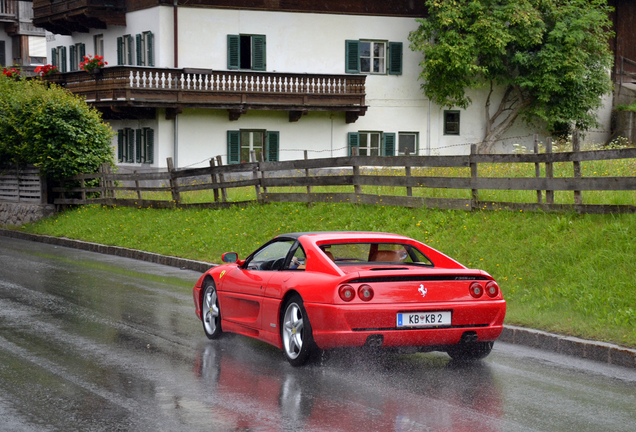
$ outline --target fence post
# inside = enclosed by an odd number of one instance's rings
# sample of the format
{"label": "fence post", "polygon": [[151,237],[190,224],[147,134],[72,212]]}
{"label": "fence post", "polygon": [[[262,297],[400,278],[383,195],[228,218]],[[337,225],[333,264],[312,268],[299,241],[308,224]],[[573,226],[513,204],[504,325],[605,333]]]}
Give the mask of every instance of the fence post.
{"label": "fence post", "polygon": [[[547,179],[551,179],[554,177],[553,170],[553,162],[546,162],[545,170]],[[546,204],[554,204],[554,190],[546,190]],[[552,138],[548,137],[546,140],[546,154],[552,154],[553,149],[552,148]]]}
{"label": "fence post", "polygon": [[[473,161],[473,157],[477,154],[477,144],[472,144],[470,149],[471,153],[470,158],[470,162],[469,164],[471,172],[471,179],[474,185],[478,177],[478,170],[477,163]],[[474,188],[472,189],[471,210],[478,208],[479,196],[479,190]]]}
{"label": "fence post", "polygon": [[136,175],[137,175],[137,170],[134,170],[133,173],[135,176],[135,184],[137,196],[138,200],[142,201],[142,194],[140,189],[140,182]]}
{"label": "fence post", "polygon": [[[410,156],[410,152],[408,148],[405,148],[404,155],[406,159],[407,157],[407,162],[405,165],[405,176],[407,180],[407,185],[411,176],[411,168],[408,164],[408,157]],[[411,186],[407,186],[406,191],[408,197],[412,197],[412,188]]]}
{"label": "fence post", "polygon": [[[227,192],[226,188],[221,187],[221,196],[222,202],[227,202]],[[222,185],[225,182],[224,175],[223,173],[219,173],[219,181]],[[219,154],[216,158],[217,160],[217,164],[220,168],[222,165],[222,158]]]}
{"label": "fence post", "polygon": [[[219,192],[217,188],[213,189],[214,198],[214,202],[218,202],[219,198]],[[212,185],[217,183],[216,174],[213,173],[211,176],[211,181]],[[215,159],[211,158],[209,163],[211,168],[215,168]]]}
{"label": "fence post", "polygon": [[167,157],[167,163],[169,176],[170,190],[171,188],[172,198],[175,204],[176,205],[180,204],[180,196],[178,188],[178,180],[172,175],[175,171],[174,163],[172,157]]}
{"label": "fence post", "polygon": [[106,193],[105,176],[104,177],[105,169],[105,162],[98,167],[98,171],[101,175],[98,178],[100,190],[100,198],[103,198],[102,199],[106,197]]}
{"label": "fence post", "polygon": [[354,159],[353,166],[353,174],[354,192],[357,194],[362,194],[362,189],[360,183],[359,185],[360,168],[358,164],[357,158],[358,154],[358,147],[351,147],[351,154]]}
{"label": "fence post", "polygon": [[[261,174],[260,178],[263,179],[265,178],[265,174],[266,175],[264,170],[262,170],[262,165],[259,164],[259,170]],[[261,152],[260,155],[260,162],[263,163],[265,162],[264,152]],[[263,193],[268,193],[268,188],[263,186]]]}
{"label": "fence post", "polygon": [[[106,196],[113,197],[111,198],[116,198],[115,182],[112,180],[106,180],[105,182],[106,192]],[[112,168],[110,164],[106,163],[104,169],[105,167],[105,175],[110,175],[114,172],[112,172]]]}
{"label": "fence post", "polygon": [[[307,167],[305,170],[305,177],[307,180],[308,184],[306,188],[307,189],[308,199],[307,206],[310,207],[312,206],[312,202],[310,197],[309,196],[311,193],[311,186],[309,185],[310,171]],[[308,160],[308,151],[304,149],[304,160]]]}
{"label": "fence post", "polygon": [[[580,152],[580,144],[579,131],[574,129],[572,140],[573,153],[577,153]],[[574,178],[578,179],[582,178],[580,161],[573,161]],[[574,199],[575,205],[582,205],[583,203],[581,192],[580,190],[574,190]]]}
{"label": "fence post", "polygon": [[[534,154],[537,155],[539,154],[538,135],[534,133]],[[536,179],[541,177],[541,172],[540,163],[535,163],[535,175]],[[542,193],[541,189],[536,191],[537,197],[537,203],[540,204],[542,203]]]}
{"label": "fence post", "polygon": [[84,178],[80,179],[81,196],[82,204],[86,204],[86,189],[85,180]]}
{"label": "fence post", "polygon": [[[260,201],[261,198],[260,181],[255,185],[255,189],[257,201]],[[253,171],[253,179],[255,180],[259,180],[259,167],[257,164],[257,166]],[[256,163],[257,162],[256,158],[256,154],[254,150],[250,150],[250,159],[252,163]]]}

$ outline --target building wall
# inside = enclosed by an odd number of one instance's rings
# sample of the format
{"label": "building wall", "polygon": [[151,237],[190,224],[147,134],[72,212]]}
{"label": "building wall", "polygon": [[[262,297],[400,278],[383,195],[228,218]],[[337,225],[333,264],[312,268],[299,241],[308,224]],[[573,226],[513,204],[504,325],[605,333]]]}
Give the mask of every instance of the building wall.
{"label": "building wall", "polygon": [[[266,35],[266,70],[271,72],[345,74],[345,39],[403,42],[403,75],[368,75],[366,81],[366,103],[369,110],[354,123],[346,124],[344,112],[310,112],[295,122],[289,122],[287,111],[251,111],[230,122],[227,110],[186,109],[177,117],[178,141],[176,158],[174,135],[175,120],[166,120],[165,110],[157,110],[157,119],[150,121],[110,121],[114,130],[126,127],[151,127],[155,129],[155,155],[152,167],[166,167],[165,157],[175,157],[178,167],[207,166],[209,158],[221,155],[226,164],[227,130],[254,129],[280,132],[280,160],[300,159],[306,149],[310,158],[348,155],[347,133],[363,131],[392,132],[413,132],[418,134],[418,155],[468,154],[471,143],[482,141],[484,134],[484,112],[485,92],[474,92],[472,106],[461,112],[460,136],[451,136],[443,134],[444,108],[430,104],[422,92],[418,78],[423,54],[409,50],[408,34],[418,26],[414,18],[404,17],[301,13],[208,8],[180,6],[178,10],[178,67],[227,70],[227,35]],[[165,5],[126,14],[127,27],[112,26],[105,30],[92,30],[87,34],[75,34],[71,37],[59,36],[48,47],[85,42],[87,55],[93,53],[93,34],[104,34],[105,59],[111,66],[117,63],[117,36],[152,31],[155,39],[155,67],[174,68],[174,9]],[[495,150],[510,152],[514,143],[530,146],[536,128],[528,128],[520,121],[507,133],[508,138]],[[600,112],[608,130],[610,106]],[[596,134],[592,140],[603,142],[607,134]],[[137,164],[121,164],[135,170]],[[116,137],[112,143],[116,150]]]}

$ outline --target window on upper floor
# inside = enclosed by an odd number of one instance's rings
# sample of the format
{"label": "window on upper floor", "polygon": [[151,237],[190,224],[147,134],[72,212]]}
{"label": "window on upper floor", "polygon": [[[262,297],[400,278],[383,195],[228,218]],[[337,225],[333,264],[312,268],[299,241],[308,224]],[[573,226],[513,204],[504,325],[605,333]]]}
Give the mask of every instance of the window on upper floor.
{"label": "window on upper floor", "polygon": [[93,39],[94,45],[94,55],[104,57],[104,43],[103,34],[97,34],[99,35],[94,35]]}
{"label": "window on upper floor", "polygon": [[239,130],[237,131],[227,131],[228,164],[244,163],[251,162],[251,151],[255,151],[256,160],[261,161],[261,153],[265,161],[279,161],[279,143],[280,137],[278,131],[252,130]]}
{"label": "window on upper floor", "polygon": [[444,111],[444,135],[460,135],[460,111]]}
{"label": "window on upper floor", "polygon": [[266,37],[263,35],[227,35],[228,69],[240,69],[262,71],[266,71]]}
{"label": "window on upper floor", "polygon": [[63,73],[67,71],[66,47],[62,46],[59,46],[51,49],[51,64],[57,67],[59,71]]}
{"label": "window on upper floor", "polygon": [[353,148],[357,148],[358,155],[363,156],[395,156],[395,150],[396,134],[392,133],[377,131],[361,131],[359,132],[352,132],[348,133],[348,141],[349,155],[353,155]]}
{"label": "window on upper floor", "polygon": [[126,35],[117,38],[117,65],[134,65],[133,61],[134,55],[134,48],[133,37],[130,35]]}
{"label": "window on upper floor", "polygon": [[137,65],[142,66],[154,66],[154,52],[153,54],[154,46],[154,36],[152,32],[146,31],[136,35],[136,43],[137,61]]}
{"label": "window on upper floor", "polygon": [[69,46],[69,67],[70,71],[79,71],[79,63],[82,62],[85,55],[85,44],[81,43],[77,43]]}
{"label": "window on upper floor", "polygon": [[154,129],[150,128],[141,128],[139,129],[125,128],[118,130],[118,147],[117,154],[119,163],[135,163],[152,164],[154,161]]}
{"label": "window on upper floor", "polygon": [[345,40],[345,73],[358,73],[379,74],[402,75],[403,50],[403,46],[402,42],[395,42],[364,40]]}
{"label": "window on upper floor", "polygon": [[5,41],[0,41],[0,66],[7,66],[6,59],[6,50]]}

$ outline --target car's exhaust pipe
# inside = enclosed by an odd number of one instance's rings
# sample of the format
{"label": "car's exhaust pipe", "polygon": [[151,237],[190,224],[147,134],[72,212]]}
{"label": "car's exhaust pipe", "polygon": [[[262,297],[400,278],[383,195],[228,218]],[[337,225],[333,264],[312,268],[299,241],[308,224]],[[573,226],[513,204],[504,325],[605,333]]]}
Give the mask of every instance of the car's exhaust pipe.
{"label": "car's exhaust pipe", "polygon": [[460,343],[473,343],[478,341],[478,336],[476,332],[474,331],[467,331],[462,334],[460,341]]}
{"label": "car's exhaust pipe", "polygon": [[369,335],[365,343],[365,346],[372,347],[381,347],[383,343],[383,335]]}

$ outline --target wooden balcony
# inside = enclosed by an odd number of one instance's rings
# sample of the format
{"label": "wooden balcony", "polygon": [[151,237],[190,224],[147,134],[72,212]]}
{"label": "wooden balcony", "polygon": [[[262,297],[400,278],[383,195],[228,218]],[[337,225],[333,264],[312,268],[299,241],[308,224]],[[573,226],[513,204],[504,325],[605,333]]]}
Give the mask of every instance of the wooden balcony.
{"label": "wooden balcony", "polygon": [[0,22],[12,22],[17,21],[18,17],[18,0],[0,0]]}
{"label": "wooden balcony", "polygon": [[104,29],[109,25],[126,25],[126,7],[125,0],[111,0],[107,2],[100,0],[33,0],[33,9],[34,15],[33,24],[57,34],[69,35],[73,32],[87,32],[91,29]]}
{"label": "wooden balcony", "polygon": [[327,111],[346,112],[346,123],[353,123],[366,112],[365,99],[365,75],[353,75],[293,74],[259,72],[218,71],[195,69],[174,69],[119,66],[104,68],[94,75],[83,71],[52,75],[48,79],[85,98],[87,102],[108,114],[120,113],[124,116],[142,115],[150,110],[153,115],[156,108],[166,108],[166,116],[170,117],[186,108],[219,109],[228,110],[230,120],[236,120],[249,110],[268,110],[289,111],[289,121],[298,121],[302,115],[312,111]]}

